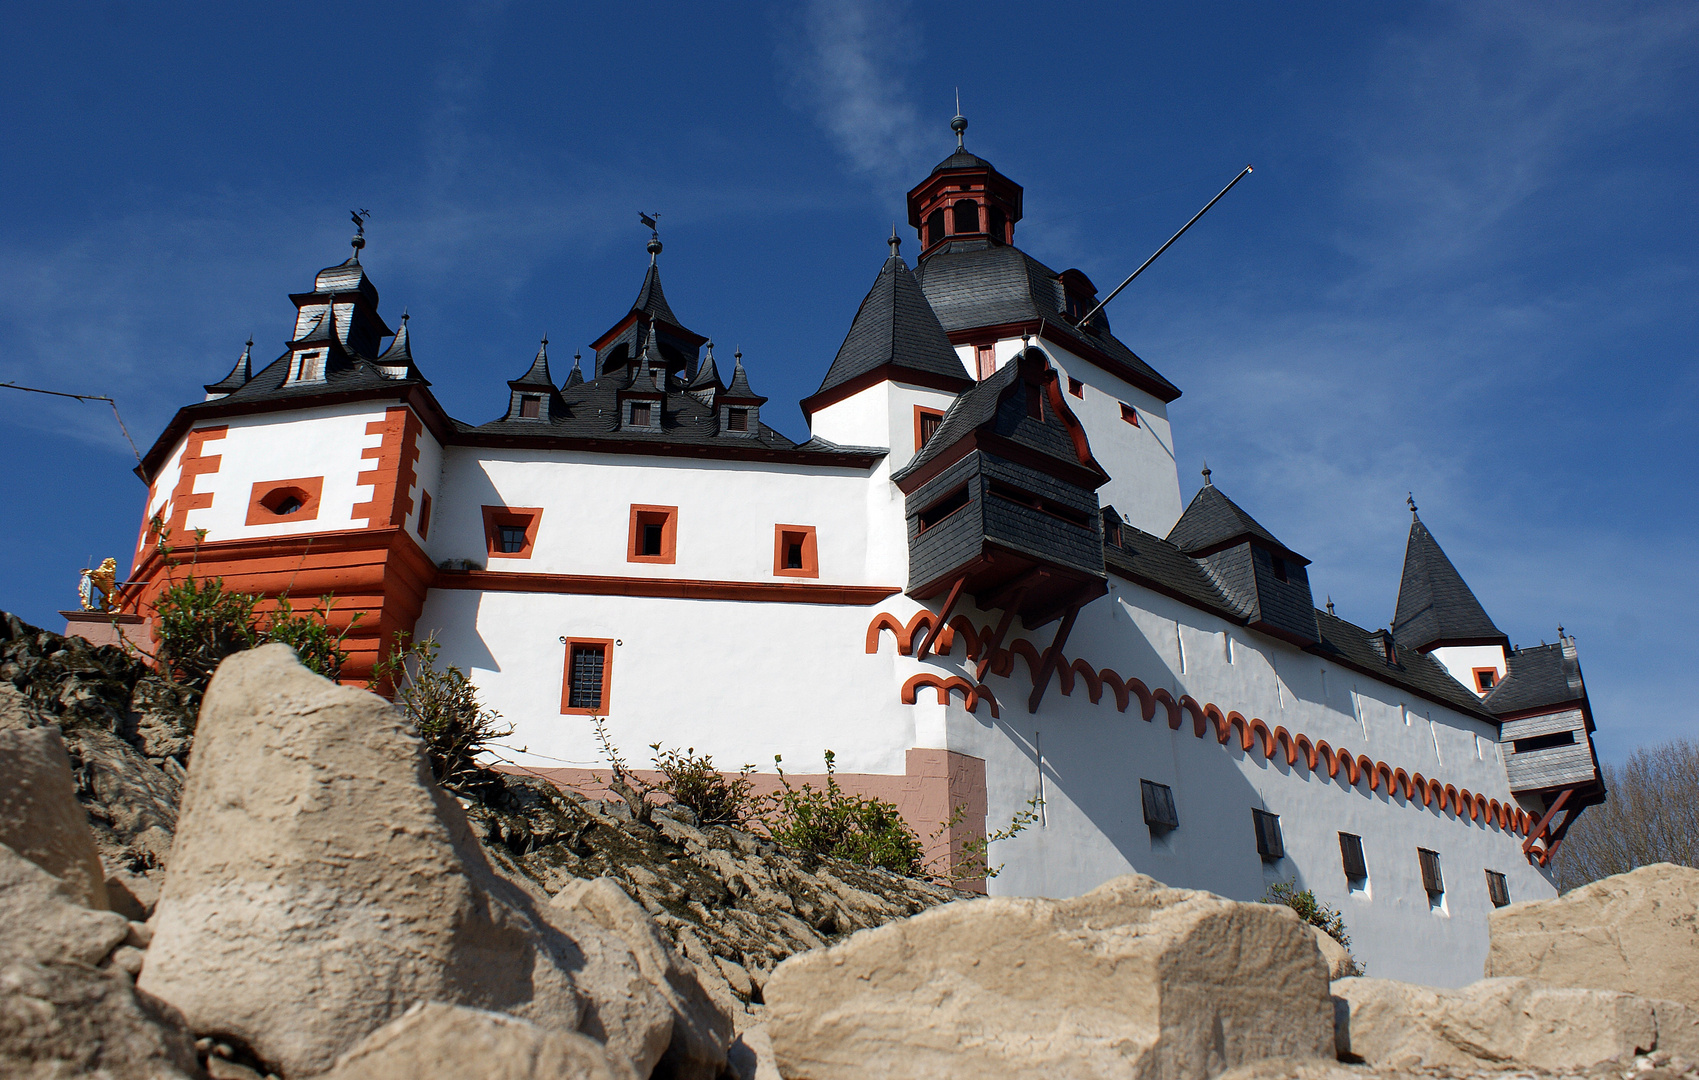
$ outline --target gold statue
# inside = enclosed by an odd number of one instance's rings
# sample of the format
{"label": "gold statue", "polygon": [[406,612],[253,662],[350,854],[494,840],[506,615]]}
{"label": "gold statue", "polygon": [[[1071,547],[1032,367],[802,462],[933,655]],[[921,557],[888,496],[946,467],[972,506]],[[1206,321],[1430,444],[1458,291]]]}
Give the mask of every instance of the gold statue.
{"label": "gold statue", "polygon": [[114,611],[119,603],[116,587],[116,563],[114,558],[106,558],[97,569],[82,568],[78,589],[79,599],[83,610],[107,613]]}

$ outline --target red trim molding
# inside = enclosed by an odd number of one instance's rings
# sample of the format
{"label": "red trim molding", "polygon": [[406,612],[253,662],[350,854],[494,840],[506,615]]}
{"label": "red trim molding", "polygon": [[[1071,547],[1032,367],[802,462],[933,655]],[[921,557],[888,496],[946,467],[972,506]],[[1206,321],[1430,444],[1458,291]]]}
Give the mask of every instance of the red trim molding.
{"label": "red trim molding", "polygon": [[375,460],[374,468],[358,473],[356,484],[374,486],[371,501],[353,505],[352,518],[367,518],[369,529],[397,527],[403,525],[415,505],[411,493],[416,481],[415,465],[419,457],[417,441],[421,428],[419,418],[406,406],[386,408],[384,420],[368,422],[366,435],[379,435],[383,438],[378,446],[366,448],[360,457]]}
{"label": "red trim molding", "polygon": [[209,508],[213,502],[214,496],[211,492],[197,493],[193,490],[198,476],[218,473],[221,463],[221,455],[204,455],[203,450],[206,442],[225,438],[228,430],[226,425],[195,429],[189,433],[180,463],[178,479],[170,498],[167,526],[180,544],[188,511]]}
{"label": "red trim molding", "polygon": [[866,586],[819,584],[796,582],[751,582],[572,575],[477,570],[459,571],[438,570],[432,587],[446,589],[547,594],[600,595],[685,599],[698,599],[853,606],[871,606],[902,591],[900,586]]}

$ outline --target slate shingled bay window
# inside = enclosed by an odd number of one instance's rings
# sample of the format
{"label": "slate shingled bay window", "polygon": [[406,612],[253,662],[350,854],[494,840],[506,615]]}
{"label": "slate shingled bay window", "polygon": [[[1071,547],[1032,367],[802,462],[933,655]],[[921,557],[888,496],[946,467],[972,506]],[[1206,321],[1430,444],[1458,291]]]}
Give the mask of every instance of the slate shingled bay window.
{"label": "slate shingled bay window", "polygon": [[1507,906],[1510,902],[1506,877],[1503,873],[1487,869],[1485,873],[1490,900],[1495,908]]}
{"label": "slate shingled bay window", "polygon": [[611,651],[616,642],[608,639],[579,638],[575,639],[563,638],[565,649],[561,710],[562,715],[607,715],[611,696]]}
{"label": "slate shingled bay window", "polygon": [[1258,854],[1266,862],[1276,862],[1284,857],[1283,839],[1277,815],[1258,809],[1252,809]]}
{"label": "slate shingled bay window", "polygon": [[1144,820],[1155,836],[1177,828],[1178,823],[1177,812],[1171,786],[1140,779]]}

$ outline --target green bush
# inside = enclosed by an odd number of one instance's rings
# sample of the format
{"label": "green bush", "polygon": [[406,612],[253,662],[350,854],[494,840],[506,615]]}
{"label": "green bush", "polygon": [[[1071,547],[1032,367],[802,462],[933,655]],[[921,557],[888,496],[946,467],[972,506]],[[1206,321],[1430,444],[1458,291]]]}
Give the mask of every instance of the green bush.
{"label": "green bush", "polygon": [[765,825],[771,838],[789,848],[869,866],[878,866],[900,874],[913,875],[921,873],[922,843],[901,817],[895,805],[884,800],[847,793],[835,781],[835,752],[826,750],[827,786],[818,790],[806,783],[794,787],[782,772],[782,757],[774,756],[782,787],[775,795],[773,809]]}
{"label": "green bush", "polygon": [[1269,886],[1263,902],[1273,904],[1283,904],[1290,907],[1309,924],[1318,928],[1332,937],[1348,950],[1351,944],[1341,913],[1320,902],[1311,890],[1297,890],[1295,880],[1276,882]]}
{"label": "green bush", "polygon": [[423,740],[435,781],[446,790],[464,790],[480,781],[484,772],[475,759],[496,740],[512,734],[514,728],[503,723],[499,713],[480,705],[473,682],[456,666],[438,667],[438,644],[432,636],[419,640],[401,632],[391,653],[373,671],[378,679],[389,679],[395,686],[395,703]]}
{"label": "green bush", "polygon": [[358,614],[340,633],[328,625],[334,599],[326,595],[309,611],[297,615],[286,595],[278,599],[275,612],[258,613],[261,597],[226,590],[222,579],[198,580],[192,575],[169,585],[154,602],[155,622],[160,644],[154,659],[179,684],[198,697],[204,693],[219,663],[227,656],[271,642],[290,644],[304,666],[335,682],[348,655],[340,646],[359,618]]}
{"label": "green bush", "polygon": [[664,777],[654,788],[694,813],[702,825],[741,826],[759,811],[749,776],[755,769],[747,764],[736,777],[729,778],[715,768],[711,755],[695,755],[694,748],[687,748],[682,754],[674,749],[663,749],[659,742],[651,744],[653,765]]}

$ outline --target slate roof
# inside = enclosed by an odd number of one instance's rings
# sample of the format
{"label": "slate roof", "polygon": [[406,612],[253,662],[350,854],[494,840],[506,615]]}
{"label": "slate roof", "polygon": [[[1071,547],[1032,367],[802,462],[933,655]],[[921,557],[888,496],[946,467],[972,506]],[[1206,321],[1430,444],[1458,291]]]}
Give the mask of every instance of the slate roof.
{"label": "slate roof", "polygon": [[950,240],[922,259],[914,274],[937,317],[947,333],[975,327],[1042,323],[1068,347],[1101,354],[1126,368],[1141,387],[1166,402],[1178,398],[1182,392],[1111,334],[1106,314],[1100,311],[1085,328],[1077,328],[1066,314],[1066,295],[1056,272],[1015,247],[980,239]]}
{"label": "slate roof", "polygon": [[243,352],[230,372],[218,382],[204,385],[205,391],[210,394],[228,394],[239,388],[247,382],[251,376],[251,357],[253,341],[250,337]]}
{"label": "slate roof", "polygon": [[986,169],[995,171],[994,167],[987,161],[967,151],[959,146],[955,151],[942,161],[931,171],[932,176],[944,171],[959,169]]}
{"label": "slate roof", "polygon": [[[405,378],[429,385],[417,368],[410,351],[409,317],[404,311],[400,326],[393,340],[376,362],[385,369],[403,369]],[[396,377],[390,370],[391,377]]]}
{"label": "slate roof", "polygon": [[1216,487],[1207,482],[1196,494],[1167,537],[1168,541],[1187,554],[1219,549],[1233,541],[1250,538],[1259,539],[1283,553],[1296,555]]}
{"label": "slate roof", "polygon": [[[749,383],[746,371],[739,358],[735,363],[732,381],[723,394],[720,400],[741,404],[763,404],[769,399],[754,393]],[[691,386],[695,387],[696,383],[693,379]]]}
{"label": "slate roof", "polygon": [[519,379],[510,381],[509,386],[514,389],[535,387],[551,391],[555,390],[550,372],[547,351],[547,339],[544,338],[530,368]]}
{"label": "slate roof", "polygon": [[653,260],[649,267],[632,310],[660,319],[674,326],[684,328],[672,311],[664,295],[657,265]]}
{"label": "slate roof", "polygon": [[1573,702],[1585,698],[1584,683],[1572,639],[1552,644],[1519,649],[1507,653],[1508,670],[1506,676],[1483,700],[1484,707],[1496,714],[1506,715]]}
{"label": "slate roof", "polygon": [[1399,642],[1414,648],[1426,648],[1440,642],[1497,641],[1508,645],[1508,638],[1498,629],[1421,520],[1413,516],[1392,629]]}
{"label": "slate roof", "polygon": [[[1365,629],[1320,609],[1315,609],[1320,641],[1304,650],[1465,713],[1485,719],[1495,719],[1474,694],[1460,685],[1434,657],[1394,643],[1395,664],[1387,663],[1375,631]],[[1171,542],[1122,523],[1122,545],[1105,544],[1105,564],[1112,573],[1159,591],[1191,606],[1242,624],[1246,617],[1229,595],[1214,581],[1201,560],[1190,557]]]}
{"label": "slate roof", "polygon": [[823,393],[888,364],[953,380],[966,388],[972,381],[914,276],[900,257],[894,254],[882,265],[817,393]]}

